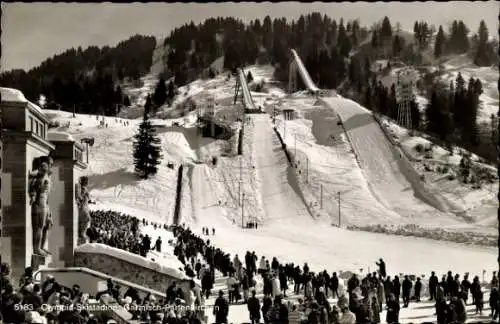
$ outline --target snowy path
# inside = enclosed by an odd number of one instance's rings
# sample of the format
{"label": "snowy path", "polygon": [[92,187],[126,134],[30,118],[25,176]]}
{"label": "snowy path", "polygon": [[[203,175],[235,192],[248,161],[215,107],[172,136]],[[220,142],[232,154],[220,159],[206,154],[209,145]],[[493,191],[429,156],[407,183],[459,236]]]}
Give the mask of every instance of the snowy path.
{"label": "snowy path", "polygon": [[300,194],[300,189],[294,174],[294,170],[290,168],[285,154],[282,149],[278,138],[271,126],[268,114],[251,116],[254,124],[253,141],[254,147],[256,154],[256,167],[258,176],[261,182],[261,195],[266,216],[266,220],[285,222],[295,221],[299,218],[304,219],[312,219],[309,213]]}
{"label": "snowy path", "polygon": [[214,187],[215,184],[211,176],[211,170],[206,164],[194,164],[191,177],[192,203],[193,213],[199,227],[206,226],[218,228],[224,228],[231,226],[231,222],[225,217],[223,209],[219,206],[218,199],[216,195],[217,190]]}
{"label": "snowy path", "polygon": [[416,197],[412,185],[402,172],[395,157],[389,142],[368,110],[349,100],[340,97],[322,99],[340,115],[362,168],[369,184],[373,195],[387,208],[398,213],[403,217],[434,220],[439,220],[441,225],[458,223],[450,213],[441,212]]}

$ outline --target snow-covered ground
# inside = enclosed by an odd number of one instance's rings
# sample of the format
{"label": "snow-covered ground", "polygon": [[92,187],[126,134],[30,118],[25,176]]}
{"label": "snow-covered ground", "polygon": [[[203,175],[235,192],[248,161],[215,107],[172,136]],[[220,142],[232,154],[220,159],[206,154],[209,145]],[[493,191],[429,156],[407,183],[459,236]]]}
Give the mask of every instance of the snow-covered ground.
{"label": "snow-covered ground", "polygon": [[[133,215],[137,214],[144,215],[149,219],[170,223],[173,214],[176,188],[177,168],[183,161],[196,159],[196,157],[185,135],[189,133],[181,129],[171,128],[167,132],[172,121],[152,120],[153,124],[158,126],[158,133],[162,143],[164,159],[156,176],[148,180],[139,180],[134,173],[132,152],[133,152],[133,137],[141,120],[132,120],[110,117],[104,117],[92,115],[78,115],[74,117],[71,113],[59,111],[43,110],[53,122],[57,122],[62,126],[54,130],[68,132],[78,141],[83,138],[90,137],[95,139],[94,147],[89,147],[89,165],[86,171],[89,178],[92,197],[97,203],[97,207],[103,209],[116,209]],[[174,163],[174,169],[170,169],[165,165],[170,162]]]}
{"label": "snow-covered ground", "polygon": [[[309,263],[313,270],[344,270],[375,269],[374,261],[381,257],[387,262],[389,273],[429,274],[433,270],[440,274],[449,270],[481,276],[484,269],[490,274],[497,266],[495,249],[426,239],[351,231],[336,227],[338,218],[337,192],[341,192],[341,223],[399,223],[409,219],[418,224],[432,224],[439,227],[464,226],[449,213],[437,212],[413,197],[411,188],[398,173],[393,160],[387,159],[388,148],[371,134],[376,131],[370,121],[351,115],[369,113],[352,102],[339,98],[330,99],[332,110],[315,104],[315,100],[299,94],[284,98],[284,93],[269,85],[268,94],[251,93],[269,111],[281,100],[278,109],[293,106],[300,114],[300,118],[286,123],[276,121],[291,152],[295,153],[295,138],[301,173],[290,167],[274,132],[271,118],[267,115],[249,115],[245,125],[243,157],[221,156],[221,142],[198,138],[194,128],[170,126],[174,121],[191,126],[192,119],[163,117],[152,121],[158,126],[165,157],[157,176],[147,180],[138,180],[133,176],[132,139],[140,120],[127,120],[130,126],[123,126],[124,119],[104,118],[109,127],[101,126],[95,116],[76,115],[55,111],[44,111],[52,118],[70,127],[57,129],[71,133],[77,140],[83,137],[94,137],[97,143],[90,149],[88,173],[92,189],[91,194],[99,209],[112,209],[164,223],[171,223],[174,207],[177,168],[168,169],[166,162],[185,163],[187,179],[183,189],[182,220],[200,234],[203,226],[214,227],[217,235],[209,237],[212,243],[229,253],[243,255],[247,249],[268,257],[277,256],[282,262]],[[209,94],[215,96],[221,113],[231,107],[234,91],[234,77],[227,81],[227,75],[221,75],[212,80],[199,80],[180,90],[179,103],[186,98],[202,99]],[[347,123],[358,153],[364,150],[358,162],[337,122],[336,114],[353,121]],[[255,80],[272,77],[272,68],[252,66],[244,72],[251,70]],[[242,229],[240,223],[255,219],[260,225],[258,229]],[[432,316],[432,309],[408,311],[409,316]],[[194,163],[198,159],[208,162],[208,157],[218,155],[217,165]],[[238,192],[245,193],[242,212]],[[229,318],[237,323],[246,313]],[[318,204],[323,191],[323,212]],[[243,186],[239,191],[240,172]],[[160,233],[150,233],[155,238]]]}
{"label": "snow-covered ground", "polygon": [[[464,184],[457,179],[449,179],[450,175],[456,178],[459,173],[459,165],[465,150],[454,149],[453,154],[440,146],[434,145],[427,139],[418,135],[410,136],[407,131],[386,118],[383,123],[392,134],[396,142],[400,143],[403,149],[407,152],[414,158],[412,162],[416,169],[425,176],[427,182],[431,183],[438,188],[441,194],[457,206],[459,210],[465,211],[467,216],[480,225],[490,228],[496,227],[497,221],[496,210],[498,207],[497,195],[498,189],[498,181],[496,175],[496,168],[482,163],[477,155],[471,153],[471,159],[475,165],[475,169],[480,173],[486,173],[492,176],[492,182],[486,180],[482,181],[480,188],[473,188],[473,184]],[[419,145],[424,151],[416,151]],[[446,170],[446,172],[439,172],[439,170]],[[425,153],[425,149],[431,151]]]}

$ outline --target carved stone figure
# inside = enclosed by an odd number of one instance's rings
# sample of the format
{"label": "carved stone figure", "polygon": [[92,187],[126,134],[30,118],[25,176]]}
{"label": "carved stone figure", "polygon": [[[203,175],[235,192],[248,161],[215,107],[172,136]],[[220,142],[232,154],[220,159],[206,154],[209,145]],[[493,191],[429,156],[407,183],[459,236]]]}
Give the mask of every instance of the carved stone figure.
{"label": "carved stone figure", "polygon": [[35,159],[33,162],[33,172],[30,173],[29,188],[30,203],[31,207],[33,242],[33,254],[46,255],[52,254],[44,248],[47,241],[47,237],[51,227],[52,227],[52,219],[49,204],[49,196],[51,188],[51,181],[50,177],[53,164],[52,158],[48,156],[44,156]]}
{"label": "carved stone figure", "polygon": [[90,195],[88,189],[88,177],[84,176],[80,178],[80,179],[76,189],[76,199],[78,207],[78,244],[84,244],[88,242],[86,234],[87,229],[90,225],[90,215],[89,211]]}

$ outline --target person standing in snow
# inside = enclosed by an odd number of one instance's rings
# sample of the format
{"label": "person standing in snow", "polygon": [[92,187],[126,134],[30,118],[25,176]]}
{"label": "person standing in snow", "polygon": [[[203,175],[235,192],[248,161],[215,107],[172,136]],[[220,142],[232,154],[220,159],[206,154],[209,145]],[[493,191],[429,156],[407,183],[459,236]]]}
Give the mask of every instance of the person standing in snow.
{"label": "person standing in snow", "polygon": [[224,297],[223,294],[224,296],[223,290],[219,291],[219,297],[216,299],[214,307],[213,313],[215,316],[215,323],[218,324],[227,324],[228,322],[229,305],[227,301]]}
{"label": "person standing in snow", "polygon": [[262,275],[266,272],[266,260],[264,256],[262,256],[259,263],[258,273]]}
{"label": "person standing in snow", "polygon": [[263,299],[262,311],[263,319],[264,319],[264,323],[270,323],[269,315],[271,307],[272,307],[272,300],[270,296],[270,294],[266,294],[266,292]]}
{"label": "person standing in snow", "polygon": [[236,287],[234,287],[237,282],[237,281],[233,274],[231,273],[228,278],[226,282],[227,284],[228,295],[229,300],[229,304],[232,304],[235,299],[235,294],[234,296],[235,288]]}
{"label": "person standing in snow", "polygon": [[379,268],[379,274],[381,278],[385,278],[386,276],[386,265],[382,258],[380,258],[378,263],[377,261],[376,264]]}
{"label": "person standing in snow", "polygon": [[287,278],[285,273],[285,269],[282,267],[281,267],[278,272],[279,282],[281,291],[284,297],[287,297],[286,292],[286,291],[288,288],[287,282]]}
{"label": "person standing in snow", "polygon": [[393,286],[392,293],[394,294],[395,298],[398,302],[398,306],[399,304],[399,300],[401,292],[401,284],[398,276],[395,276],[394,280],[393,281]]}
{"label": "person standing in snow", "polygon": [[482,313],[484,305],[484,293],[482,292],[482,288],[479,286],[475,293],[475,298],[476,312],[477,315],[479,311],[480,316]]}
{"label": "person standing in snow", "polygon": [[382,311],[383,304],[385,304],[386,295],[384,286],[384,282],[381,280],[379,280],[377,285],[378,285],[376,289],[377,296],[377,300],[379,304],[379,310]]}
{"label": "person standing in snow", "polygon": [[429,280],[429,291],[430,297],[429,301],[436,300],[437,286],[438,288],[439,281],[437,276],[436,276],[434,271],[432,271]]}
{"label": "person standing in snow", "polygon": [[309,273],[309,269],[310,271],[308,264],[306,263],[308,262],[304,263],[303,270],[304,275],[308,275]]}
{"label": "person standing in snow", "polygon": [[332,297],[337,298],[339,297],[338,291],[339,285],[339,280],[336,272],[333,272],[331,277],[330,280],[330,288],[332,291]]}
{"label": "person standing in snow", "polygon": [[469,291],[471,288],[471,283],[468,279],[468,274],[467,272],[464,276],[464,279],[463,279],[461,284],[464,301],[467,304],[468,299]]}
{"label": "person standing in snow", "polygon": [[387,306],[386,321],[388,324],[399,323],[399,314],[400,308],[399,301],[396,299],[395,294],[391,293],[387,302]]}
{"label": "person standing in snow", "polygon": [[247,302],[247,307],[249,312],[249,316],[252,324],[255,324],[260,322],[261,315],[260,312],[261,308],[259,300],[256,296],[256,291],[252,289],[252,297],[249,298]]}
{"label": "person standing in snow", "polygon": [[272,277],[272,297],[275,298],[280,295],[280,282],[277,276],[273,274]]}
{"label": "person standing in snow", "polygon": [[204,305],[204,302],[202,298],[201,292],[201,288],[197,285],[195,283],[192,279],[190,282],[190,287],[194,294],[195,298],[195,303],[193,303],[197,306]]}
{"label": "person standing in snow", "polygon": [[489,302],[491,310],[490,318],[491,316],[494,321],[498,316],[498,311],[500,299],[500,295],[497,287],[492,287],[492,289],[490,293]]}
{"label": "person standing in snow", "polygon": [[215,236],[215,228],[212,228],[212,236]]}
{"label": "person standing in snow", "polygon": [[410,295],[413,284],[412,283],[407,274],[405,277],[402,284],[402,291],[404,308],[407,308],[409,305],[410,299]]}
{"label": "person standing in snow", "polygon": [[420,298],[422,286],[422,283],[420,277],[417,277],[417,279],[414,286],[414,294],[415,300],[416,302],[420,302]]}
{"label": "person standing in snow", "polygon": [[158,237],[155,243],[155,248],[157,252],[161,252],[161,248],[162,242],[161,237]]}
{"label": "person standing in snow", "polygon": [[239,259],[238,254],[236,254],[233,260],[233,265],[235,269],[236,273],[239,273],[240,272],[241,262]]}

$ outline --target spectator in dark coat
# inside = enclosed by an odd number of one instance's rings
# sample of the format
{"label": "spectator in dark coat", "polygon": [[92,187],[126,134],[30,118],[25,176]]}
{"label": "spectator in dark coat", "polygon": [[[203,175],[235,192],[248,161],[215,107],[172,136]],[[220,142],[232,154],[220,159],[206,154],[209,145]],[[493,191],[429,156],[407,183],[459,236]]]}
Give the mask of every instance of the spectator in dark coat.
{"label": "spectator in dark coat", "polygon": [[214,307],[213,313],[215,316],[215,320],[216,324],[223,324],[228,323],[228,319],[229,307],[228,301],[224,298],[224,294],[222,290],[220,291],[219,292],[219,297],[216,299]]}
{"label": "spectator in dark coat", "polygon": [[493,287],[490,293],[489,302],[491,310],[491,314],[490,315],[495,321],[498,316],[499,304],[500,300],[499,292],[497,287]]}
{"label": "spectator in dark coat", "polygon": [[434,271],[432,271],[429,280],[429,292],[430,298],[429,300],[431,301],[436,299],[436,295],[437,287],[439,283],[439,280]]}
{"label": "spectator in dark coat", "polygon": [[414,288],[414,294],[416,302],[420,302],[421,291],[422,287],[422,283],[420,277],[418,277],[415,283]]}
{"label": "spectator in dark coat", "polygon": [[382,258],[380,258],[378,263],[377,261],[376,265],[379,267],[379,273],[381,278],[385,278],[386,276],[386,265]]}
{"label": "spectator in dark coat", "polygon": [[252,297],[248,298],[247,305],[251,322],[252,324],[259,323],[260,321],[261,316],[260,312],[261,308],[259,300],[256,297],[256,292],[254,289],[252,292]]}
{"label": "spectator in dark coat", "polygon": [[393,294],[390,294],[388,299],[387,302],[387,307],[386,322],[390,324],[397,323],[399,323],[399,314],[400,308],[399,301],[395,298],[395,294],[391,293]]}
{"label": "spectator in dark coat", "polygon": [[265,294],[264,299],[263,297],[262,313],[264,319],[264,323],[269,323],[269,312],[272,306],[272,300],[270,296],[270,294]]}
{"label": "spectator in dark coat", "polygon": [[395,296],[395,298],[398,302],[399,304],[399,300],[401,292],[401,284],[398,276],[395,276],[394,280],[393,281],[393,285],[392,292]]}
{"label": "spectator in dark coat", "polygon": [[406,275],[403,281],[402,286],[403,303],[404,305],[403,307],[407,308],[409,305],[410,299],[410,295],[413,284],[412,283],[408,276]]}

